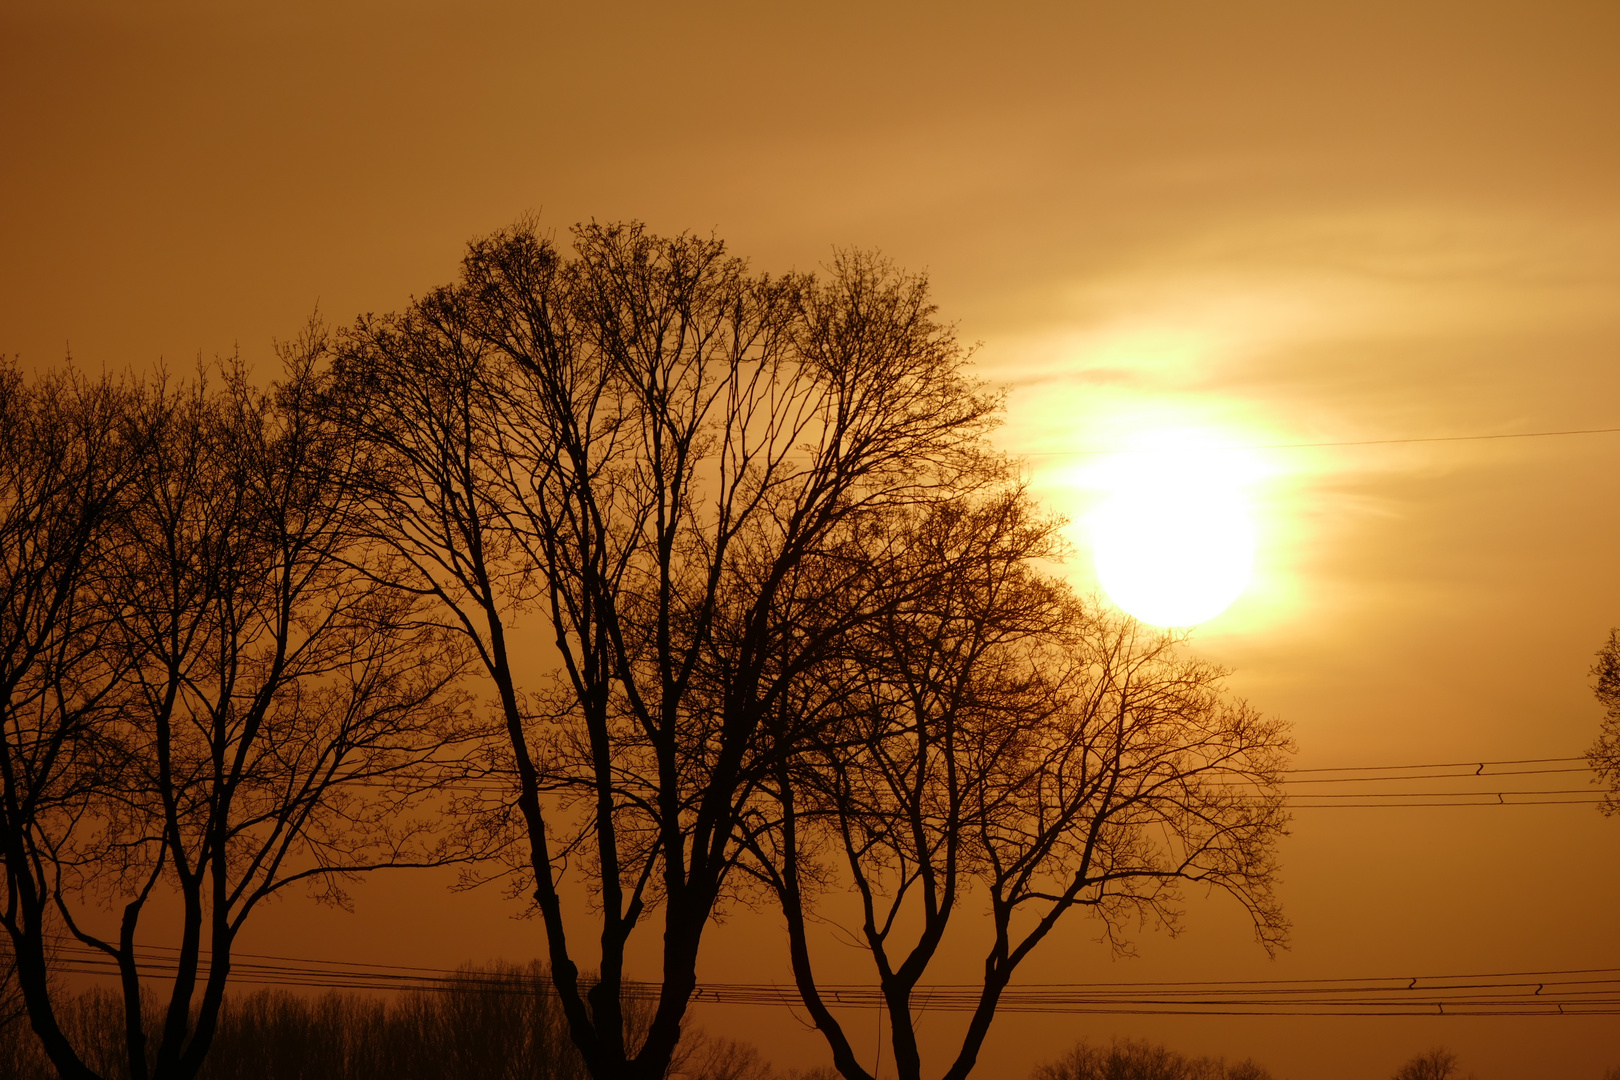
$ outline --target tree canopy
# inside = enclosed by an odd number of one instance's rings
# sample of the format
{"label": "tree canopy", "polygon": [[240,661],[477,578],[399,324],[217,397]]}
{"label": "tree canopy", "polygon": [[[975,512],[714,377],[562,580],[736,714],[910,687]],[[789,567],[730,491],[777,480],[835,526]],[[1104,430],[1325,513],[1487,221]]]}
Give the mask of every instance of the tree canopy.
{"label": "tree canopy", "polygon": [[[6,892],[1,915],[32,1027],[63,1077],[97,1076],[57,1018],[51,960],[58,951],[85,950],[117,972],[125,1017],[125,1070],[134,1080],[195,1076],[208,1049],[230,975],[233,944],[249,916],[269,897],[301,883],[328,902],[342,903],[344,878],[376,868],[433,865],[459,856],[440,839],[437,816],[410,812],[437,784],[447,756],[466,736],[457,684],[464,663],[457,643],[417,617],[415,598],[378,584],[354,526],[353,457],[308,407],[301,373],[265,394],[228,369],[222,383],[91,381],[69,372],[29,384],[9,368],[0,387],[1,529],[5,554],[0,639],[0,824]],[[180,913],[167,963],[161,1024],[148,1031],[142,1001],[151,997],[152,899],[160,887],[178,896]]]}
{"label": "tree canopy", "polygon": [[[676,1060],[706,929],[735,897],[774,899],[787,919],[789,957],[801,995],[846,1078],[870,1080],[818,990],[810,923],[827,888],[854,888],[903,1080],[922,1075],[912,998],[965,904],[986,906],[982,993],[945,1077],[967,1076],[1013,972],[1069,911],[1091,911],[1120,948],[1133,919],[1174,924],[1179,884],[1200,881],[1238,899],[1268,949],[1287,929],[1273,893],[1286,730],[1223,691],[1221,670],[1184,655],[1181,642],[1075,595],[1055,571],[1062,522],[1036,507],[1014,463],[989,445],[1002,397],[971,376],[968,353],[931,303],[927,280],[868,252],[840,252],[820,274],[759,274],[710,237],[659,237],[637,223],[577,226],[568,251],[524,223],[469,244],[458,278],[394,312],[307,331],[282,347],[283,377],[265,391],[227,364],[217,380],[126,382],[0,372],[6,606],[0,636],[6,926],[31,1021],[64,1076],[94,1077],[53,1015],[48,956],[56,933],[107,958],[120,974],[130,1077],[194,1077],[218,1020],[236,935],[259,902],[297,882],[340,904],[346,877],[369,869],[465,862],[473,879],[501,876],[536,904],[560,1011],[585,1067],[600,1080],[659,1080]],[[157,1029],[142,1022],[138,929],[157,888],[180,898],[176,971]],[[651,1009],[625,1008],[631,945],[658,958]]]}
{"label": "tree canopy", "polygon": [[[393,553],[392,584],[438,602],[443,624],[465,634],[496,686],[508,739],[494,768],[513,778],[523,847],[564,1008],[585,1058],[597,1076],[661,1076],[693,991],[701,936],[759,835],[775,825],[774,803],[762,787],[818,720],[792,712],[796,684],[901,596],[929,587],[938,570],[907,558],[892,517],[999,482],[1003,468],[983,443],[999,402],[964,374],[965,353],[935,317],[924,282],[864,253],[841,256],[825,278],[753,274],[712,239],[655,237],[637,225],[581,226],[570,258],[525,225],[471,245],[459,283],[434,291],[399,315],[365,319],[331,339],[333,408],[370,454],[375,539]],[[618,1012],[626,944],[655,909],[661,914],[662,975],[659,1008],[638,1047],[627,1044]],[[571,857],[599,901],[595,984],[587,998],[559,884]],[[509,640],[516,622],[533,611],[546,623],[554,680],[520,687]]]}
{"label": "tree canopy", "polygon": [[1611,788],[1598,809],[1606,815],[1620,814],[1620,630],[1612,630],[1608,641],[1599,651],[1591,673],[1596,679],[1593,689],[1598,701],[1605,707],[1605,716],[1601,722],[1599,736],[1585,756],[1600,781]]}

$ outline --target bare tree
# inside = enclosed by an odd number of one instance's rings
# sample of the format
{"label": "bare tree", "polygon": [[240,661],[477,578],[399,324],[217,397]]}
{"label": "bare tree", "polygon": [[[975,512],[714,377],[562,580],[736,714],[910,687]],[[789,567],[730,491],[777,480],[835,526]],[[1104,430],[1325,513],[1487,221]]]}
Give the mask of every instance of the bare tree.
{"label": "bare tree", "polygon": [[[766,725],[801,672],[875,611],[848,581],[874,579],[873,566],[893,558],[881,529],[865,530],[895,509],[981,482],[984,434],[998,404],[962,375],[963,353],[928,303],[926,284],[866,255],[841,256],[826,279],[753,275],[714,240],[653,237],[637,225],[579,227],[572,259],[524,226],[471,245],[459,284],[435,291],[399,316],[365,320],[335,341],[333,405],[372,449],[376,532],[396,553],[393,582],[439,601],[445,622],[471,639],[496,689],[508,737],[502,765],[511,775],[533,893],[546,929],[550,961],[572,1035],[596,1077],[660,1077],[669,1065],[692,991],[703,930],[732,887],[735,866],[773,813],[760,788],[798,733]],[[627,1040],[620,1008],[627,943],[660,911],[659,1005],[642,1041]],[[578,870],[595,904],[598,982],[587,992],[578,979],[578,918],[566,912],[561,889],[568,870]],[[531,611],[543,622],[552,653],[513,657],[510,633]],[[517,668],[550,668],[555,681],[518,684]]]}
{"label": "bare tree", "polygon": [[1224,1059],[1205,1057],[1190,1058],[1166,1047],[1142,1041],[1116,1040],[1107,1048],[1091,1045],[1083,1041],[1057,1060],[1037,1066],[1031,1080],[1271,1080],[1271,1074],[1251,1059],[1229,1064]]}
{"label": "bare tree", "polygon": [[1403,1065],[1394,1075],[1392,1080],[1452,1080],[1459,1075],[1459,1065],[1457,1056],[1444,1048],[1435,1048],[1414,1057]]}
{"label": "bare tree", "polygon": [[970,932],[985,928],[981,985],[962,1040],[942,1071],[946,1080],[960,1080],[972,1070],[999,1001],[1018,966],[1071,910],[1091,911],[1117,949],[1131,920],[1175,924],[1179,883],[1201,882],[1235,896],[1252,915],[1258,939],[1271,950],[1286,929],[1272,890],[1274,846],[1286,823],[1276,783],[1289,745],[1281,725],[1222,695],[1219,669],[1178,654],[1179,639],[1081,604],[1035,566],[1053,553],[1052,523],[1034,519],[1020,490],[1013,486],[994,496],[937,505],[911,523],[906,557],[949,573],[922,595],[896,597],[834,656],[800,680],[797,710],[840,719],[819,725],[820,742],[777,766],[782,828],[759,846],[759,872],[776,891],[788,924],[790,956],[801,998],[846,1078],[870,1078],[818,985],[808,937],[820,882],[851,882],[860,902],[860,926],[850,935],[866,946],[881,990],[898,1077],[916,1080],[924,1067],[916,1027],[918,985],[942,949],[959,955],[967,944],[946,939],[953,915],[969,900],[988,905],[988,920],[970,920]]}
{"label": "bare tree", "polygon": [[[134,1080],[195,1077],[210,1043],[229,977],[233,944],[251,913],[267,898],[301,882],[323,901],[342,904],[345,877],[382,866],[428,866],[455,857],[409,807],[437,781],[441,756],[461,737],[455,685],[463,663],[458,644],[416,618],[416,600],[377,585],[354,527],[353,454],[307,407],[308,372],[295,363],[274,396],[255,391],[237,370],[221,386],[160,384],[124,396],[117,426],[132,467],[122,472],[115,512],[98,519],[96,558],[73,594],[77,623],[56,632],[66,642],[35,672],[41,688],[7,698],[5,755],[28,766],[5,776],[6,823],[8,906],[4,921],[17,950],[30,1019],[61,1076],[97,1076],[60,1025],[42,951],[49,918],[116,968],[124,1023],[124,1071]],[[164,931],[174,932],[155,1031],[142,1014],[155,991],[141,962]],[[179,926],[153,928],[152,899],[162,891],[178,896]],[[32,513],[40,529],[71,517],[48,505]],[[61,470],[48,456],[34,466],[49,475]]]}
{"label": "bare tree", "polygon": [[0,843],[3,847],[6,894],[0,921],[6,931],[16,985],[26,1001],[33,1028],[52,1054],[72,1055],[48,1001],[53,866],[63,850],[76,841],[91,798],[128,756],[108,720],[116,714],[115,691],[127,666],[115,642],[115,623],[102,601],[118,546],[115,539],[144,447],[127,422],[129,393],[107,380],[92,382],[72,371],[52,373],[32,385],[12,363],[0,368],[0,631]]}
{"label": "bare tree", "polygon": [[1608,642],[1599,651],[1591,673],[1597,680],[1593,688],[1596,697],[1606,710],[1598,738],[1587,752],[1587,759],[1600,781],[1607,784],[1610,790],[1598,809],[1606,815],[1620,814],[1620,630],[1611,630]]}

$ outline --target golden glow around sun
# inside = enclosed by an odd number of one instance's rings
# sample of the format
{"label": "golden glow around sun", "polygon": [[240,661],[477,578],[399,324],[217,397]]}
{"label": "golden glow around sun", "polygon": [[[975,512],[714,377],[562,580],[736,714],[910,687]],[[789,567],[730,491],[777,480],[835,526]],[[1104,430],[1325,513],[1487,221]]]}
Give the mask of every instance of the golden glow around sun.
{"label": "golden glow around sun", "polygon": [[1097,578],[1117,606],[1144,622],[1162,626],[1190,626],[1216,617],[1238,598],[1248,583],[1254,561],[1255,531],[1243,489],[1243,475],[1227,454],[1189,450],[1121,454],[1102,474],[1106,495],[1090,519]]}

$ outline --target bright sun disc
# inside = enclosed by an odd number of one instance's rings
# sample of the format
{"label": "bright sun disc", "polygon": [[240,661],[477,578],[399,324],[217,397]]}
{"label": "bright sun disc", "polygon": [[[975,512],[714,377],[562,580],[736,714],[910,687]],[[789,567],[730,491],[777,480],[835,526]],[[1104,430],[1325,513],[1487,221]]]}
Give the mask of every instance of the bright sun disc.
{"label": "bright sun disc", "polygon": [[1110,486],[1113,490],[1091,519],[1097,574],[1102,587],[1119,607],[1144,622],[1162,626],[1190,626],[1218,616],[1245,590],[1252,569],[1255,543],[1254,530],[1239,486],[1211,469],[1182,461],[1145,459],[1120,470]]}

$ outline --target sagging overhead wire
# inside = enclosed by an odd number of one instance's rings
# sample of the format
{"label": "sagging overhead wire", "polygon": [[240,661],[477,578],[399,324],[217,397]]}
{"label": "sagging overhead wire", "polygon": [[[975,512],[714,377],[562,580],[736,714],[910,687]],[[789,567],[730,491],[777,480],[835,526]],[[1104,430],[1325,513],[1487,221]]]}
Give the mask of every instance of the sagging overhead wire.
{"label": "sagging overhead wire", "polygon": [[[1481,760],[1287,770],[1282,780],[1291,809],[1339,809],[1385,807],[1435,807],[1560,805],[1593,805],[1605,801],[1602,792],[1592,787],[1523,786],[1510,789],[1495,787],[1497,778],[1534,776],[1561,777],[1583,773],[1597,779],[1583,757]],[[1429,784],[1417,790],[1404,786],[1408,781],[1454,781],[1453,786]],[[1322,785],[1333,785],[1333,790],[1321,790]]]}
{"label": "sagging overhead wire", "polygon": [[[1301,1016],[1432,1015],[1544,1016],[1620,1015],[1620,967],[1555,970],[1254,980],[1177,980],[1034,984],[1007,988],[998,1007],[1003,1011],[1048,1014],[1101,1013],[1122,1014]],[[233,955],[233,980],[246,985],[343,990],[551,994],[553,988],[538,970],[498,972],[350,962],[243,953]],[[794,986],[769,983],[706,983],[698,985],[693,1001],[704,1004],[795,1007],[802,1003]],[[919,988],[912,1001],[919,1010],[962,1012],[977,1008],[982,988],[971,984],[939,984]],[[830,1006],[873,1010],[885,1004],[879,987],[859,984],[827,984],[818,988]],[[60,949],[68,971],[94,975],[113,975],[115,968],[106,955],[78,945]],[[174,970],[176,949],[152,948],[140,968],[160,975]],[[629,983],[624,990],[629,997],[657,997],[658,985]]]}
{"label": "sagging overhead wire", "polygon": [[[1524,759],[1498,759],[1310,768],[1282,770],[1281,782],[1291,809],[1352,809],[1382,807],[1425,808],[1429,807],[1595,805],[1603,802],[1606,796],[1596,788],[1523,787],[1503,790],[1480,782],[1506,777],[1587,775],[1597,779],[1583,756]],[[516,790],[509,781],[493,777],[457,780],[440,786],[442,790],[467,794],[502,794]],[[1452,790],[1387,789],[1389,785],[1416,780],[1445,780],[1459,782]],[[1253,786],[1248,780],[1212,781],[1219,786]],[[1342,790],[1315,790],[1320,785],[1335,785]],[[1346,784],[1357,790],[1342,791]]]}
{"label": "sagging overhead wire", "polygon": [[[1570,429],[1447,436],[1429,436],[1350,440],[1332,440],[1198,447],[1185,448],[1200,452],[1281,450],[1488,441],[1594,435],[1620,433],[1620,426],[1584,429]],[[1059,451],[1035,451],[1017,455],[1021,457],[1060,457],[1117,455],[1147,453],[1156,454],[1180,448],[1142,447],[1136,448],[1093,449]]]}

